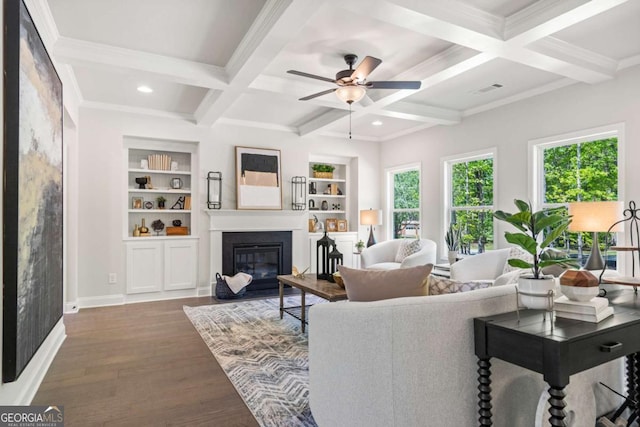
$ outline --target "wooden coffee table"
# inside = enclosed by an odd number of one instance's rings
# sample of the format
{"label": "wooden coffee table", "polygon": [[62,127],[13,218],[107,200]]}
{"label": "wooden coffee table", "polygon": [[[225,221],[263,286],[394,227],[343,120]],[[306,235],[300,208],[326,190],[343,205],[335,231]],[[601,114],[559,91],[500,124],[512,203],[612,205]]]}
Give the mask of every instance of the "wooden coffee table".
{"label": "wooden coffee table", "polygon": [[[336,284],[323,279],[317,279],[315,274],[310,274],[302,278],[298,278],[292,275],[278,275],[277,278],[279,282],[280,314],[281,320],[285,312],[300,320],[301,324],[302,332],[305,332],[307,314],[306,312],[310,306],[307,306],[305,300],[307,292],[332,302],[347,299],[346,291]],[[292,307],[284,307],[284,285],[288,285],[301,290],[301,305]]]}

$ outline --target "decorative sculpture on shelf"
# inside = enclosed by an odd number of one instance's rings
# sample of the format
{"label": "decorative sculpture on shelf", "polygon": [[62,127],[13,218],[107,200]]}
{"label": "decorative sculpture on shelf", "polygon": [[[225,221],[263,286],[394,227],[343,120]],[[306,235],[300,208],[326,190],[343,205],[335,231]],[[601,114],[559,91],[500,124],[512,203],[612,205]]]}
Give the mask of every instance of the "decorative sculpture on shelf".
{"label": "decorative sculpture on shelf", "polygon": [[184,209],[185,200],[185,196],[180,196],[176,202],[172,207],[171,209],[174,209],[179,210]]}
{"label": "decorative sculpture on shelf", "polygon": [[154,221],[153,220],[152,227],[154,231],[155,231],[157,236],[158,236],[160,232],[164,229],[164,223],[159,219]]}

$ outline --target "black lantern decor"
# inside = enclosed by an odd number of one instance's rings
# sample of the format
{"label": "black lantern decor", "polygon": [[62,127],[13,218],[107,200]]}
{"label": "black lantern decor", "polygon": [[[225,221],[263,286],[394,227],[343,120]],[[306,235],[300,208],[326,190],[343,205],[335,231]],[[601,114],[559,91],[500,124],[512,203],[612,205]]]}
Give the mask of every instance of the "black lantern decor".
{"label": "black lantern decor", "polygon": [[328,280],[332,280],[332,273],[330,270],[329,256],[333,247],[335,247],[335,240],[330,238],[325,231],[324,236],[317,241],[317,279]]}
{"label": "black lantern decor", "polygon": [[334,244],[333,248],[328,256],[329,264],[329,281],[334,283],[333,273],[337,272],[337,265],[343,263],[343,253],[339,252],[336,245]]}
{"label": "black lantern decor", "polygon": [[207,209],[221,209],[221,183],[222,179],[221,172],[213,172],[209,171],[207,177]]}
{"label": "black lantern decor", "polygon": [[294,210],[305,210],[307,205],[306,198],[306,193],[307,189],[306,182],[306,177],[302,176],[294,176],[291,180],[291,186],[292,208]]}

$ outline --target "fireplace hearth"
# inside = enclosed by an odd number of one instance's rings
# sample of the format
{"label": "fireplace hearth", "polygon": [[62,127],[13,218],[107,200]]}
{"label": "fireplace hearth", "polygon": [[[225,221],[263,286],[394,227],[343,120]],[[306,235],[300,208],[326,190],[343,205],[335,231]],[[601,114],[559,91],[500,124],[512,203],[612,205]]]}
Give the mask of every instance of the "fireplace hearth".
{"label": "fireplace hearth", "polygon": [[224,275],[233,276],[239,272],[243,272],[252,275],[253,279],[251,284],[247,287],[248,291],[254,290],[273,289],[278,287],[277,274],[290,274],[292,266],[292,231],[256,231],[254,232],[222,232],[222,270]]}

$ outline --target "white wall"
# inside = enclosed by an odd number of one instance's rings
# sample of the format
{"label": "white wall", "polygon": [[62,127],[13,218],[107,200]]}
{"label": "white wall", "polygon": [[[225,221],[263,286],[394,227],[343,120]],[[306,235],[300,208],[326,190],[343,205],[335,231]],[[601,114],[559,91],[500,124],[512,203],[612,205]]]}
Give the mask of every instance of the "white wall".
{"label": "white wall", "polygon": [[[221,171],[223,178],[223,209],[235,209],[235,145],[281,149],[284,209],[290,209],[289,183],[291,176],[308,174],[308,161],[310,153],[346,157],[358,157],[359,206],[379,205],[379,143],[318,137],[300,137],[294,134],[267,130],[220,125],[210,128],[198,127],[191,123],[116,112],[81,108],[80,113],[78,139],[78,270],[78,294],[81,308],[84,301],[98,301],[107,296],[122,296],[125,291],[125,256],[122,225],[123,195],[123,137],[135,136],[167,140],[198,141],[200,154],[198,175],[199,181],[200,206],[194,219],[199,237],[199,261],[198,284],[200,288],[209,288],[209,247],[208,216],[203,211],[206,201],[206,172]],[[117,272],[118,284],[108,285],[108,273]],[[366,238],[366,230],[362,227],[361,238]]]}
{"label": "white wall", "polygon": [[[441,158],[497,146],[497,205],[498,209],[513,210],[513,198],[530,198],[528,179],[528,141],[532,140],[610,124],[624,122],[626,146],[624,185],[625,189],[624,201],[638,200],[640,196],[640,169],[637,165],[640,158],[640,67],[636,66],[623,72],[614,80],[595,85],[578,84],[466,118],[461,124],[454,126],[439,126],[382,144],[380,156],[382,169],[407,163],[405,153],[412,153],[412,161],[422,161],[423,236],[439,242],[439,248],[443,243],[442,231],[444,222],[442,210],[442,196],[443,180],[440,164]],[[508,226],[498,223],[498,247],[507,245],[502,236]]]}

